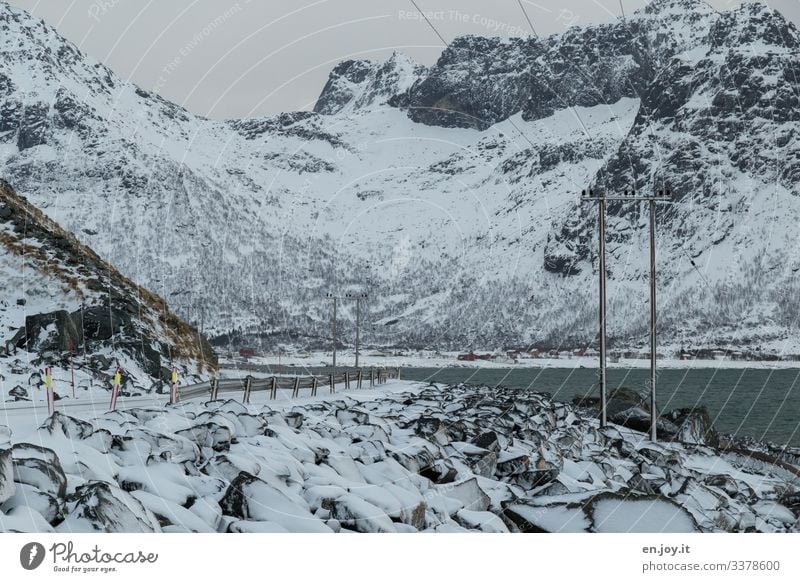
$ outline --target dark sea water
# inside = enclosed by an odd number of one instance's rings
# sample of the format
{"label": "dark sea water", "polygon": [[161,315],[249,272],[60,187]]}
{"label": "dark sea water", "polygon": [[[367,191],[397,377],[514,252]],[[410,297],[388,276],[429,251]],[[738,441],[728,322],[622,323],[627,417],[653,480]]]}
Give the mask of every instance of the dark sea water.
{"label": "dark sea water", "polygon": [[[677,370],[665,369],[658,372],[657,385],[658,407],[663,411],[681,407],[706,406],[718,431],[770,441],[782,445],[800,446],[800,370],[730,369],[699,369]],[[510,369],[431,368],[402,368],[403,379],[447,383],[462,382],[533,390],[550,393],[557,400],[569,401],[575,396],[598,391],[598,370],[585,368],[555,369],[516,368]],[[649,380],[649,369],[615,369],[608,369],[608,390],[621,386],[645,391]]]}
{"label": "dark sea water", "polygon": [[[766,369],[760,368],[740,369],[709,368],[705,369],[662,369],[658,371],[657,384],[658,407],[663,412],[676,408],[702,406],[707,408],[717,430],[723,433],[769,441],[779,445],[800,446],[800,369]],[[452,384],[461,382],[532,390],[549,393],[557,400],[570,401],[575,395],[598,394],[598,370],[594,368],[532,368],[482,369],[463,367],[441,368],[402,368],[402,379]],[[649,380],[649,368],[630,369],[610,368],[608,372],[608,390],[622,386],[646,392]],[[283,367],[284,372],[330,374],[330,368],[301,368]],[[273,372],[274,368],[253,366],[253,369]]]}

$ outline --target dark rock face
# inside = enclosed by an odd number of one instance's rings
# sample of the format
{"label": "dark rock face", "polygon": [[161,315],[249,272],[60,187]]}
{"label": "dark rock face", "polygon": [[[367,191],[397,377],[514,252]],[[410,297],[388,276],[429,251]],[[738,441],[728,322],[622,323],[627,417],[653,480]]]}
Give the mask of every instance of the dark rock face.
{"label": "dark rock face", "polygon": [[[593,187],[602,192],[670,190],[675,200],[693,203],[673,206],[658,213],[658,224],[669,232],[669,244],[692,249],[694,257],[727,238],[734,224],[723,215],[732,189],[729,179],[713,178],[720,173],[730,174],[728,167],[768,184],[777,183],[792,191],[800,175],[800,159],[795,155],[797,135],[789,126],[800,119],[800,78],[797,64],[800,60],[800,33],[778,13],[756,2],[709,19],[707,35],[698,38],[694,51],[670,58],[664,68],[636,91],[643,101],[630,134],[595,178]],[[585,246],[575,242],[587,239],[596,228],[596,218],[585,215],[586,209],[576,208],[587,220],[562,222],[545,249],[546,269],[566,275],[576,274],[589,256]],[[618,228],[612,228],[610,249],[630,241],[637,233],[638,208],[632,204],[619,202],[608,205],[611,224],[619,216]],[[704,224],[718,223],[717,237],[699,236]]]}
{"label": "dark rock face", "polygon": [[353,85],[359,85],[365,80],[374,67],[374,63],[364,60],[348,60],[340,63],[334,68],[314,108],[315,113],[332,114],[341,110],[344,105],[352,100],[356,96],[353,89]]}
{"label": "dark rock face", "polygon": [[[408,108],[408,115],[416,121],[432,125],[485,128],[520,111],[526,121],[550,116],[554,111],[573,106],[589,107],[618,101],[621,97],[637,97],[644,92],[670,57],[702,40],[715,16],[708,7],[694,0],[672,0],[664,2],[655,2],[626,22],[584,28],[572,27],[563,34],[545,39],[507,39],[466,36],[455,39],[442,54],[435,66],[400,99],[395,99],[394,104]],[[669,33],[673,27],[681,32],[678,36]]]}
{"label": "dark rock face", "polygon": [[30,104],[25,108],[21,117],[18,132],[17,147],[21,150],[28,149],[46,143],[46,135],[49,113],[49,106],[43,103]]}
{"label": "dark rock face", "polygon": [[60,353],[75,349],[83,343],[83,336],[80,325],[80,312],[77,313],[77,323],[74,316],[65,311],[58,311],[50,313],[26,316],[25,326],[12,338],[11,342],[15,347],[25,349],[32,352],[49,351]]}
{"label": "dark rock face", "polygon": [[413,62],[404,55],[396,52],[385,62],[380,63],[364,60],[350,60],[339,63],[333,70],[314,107],[314,112],[329,115],[337,113],[348,107],[359,109],[375,103],[383,103],[400,96],[410,84],[424,73],[425,68]]}
{"label": "dark rock face", "polygon": [[705,445],[715,447],[719,446],[719,436],[713,425],[710,415],[705,407],[698,407],[696,408],[684,408],[672,410],[664,416],[676,426],[676,431],[673,438],[681,442]]}
{"label": "dark rock face", "polygon": [[484,129],[522,109],[530,95],[529,87],[536,74],[528,69],[525,63],[532,62],[544,52],[544,48],[538,41],[513,38],[505,39],[466,36],[457,38],[445,49],[436,64],[425,77],[412,86],[404,102],[410,118],[422,123],[447,127],[470,127]]}

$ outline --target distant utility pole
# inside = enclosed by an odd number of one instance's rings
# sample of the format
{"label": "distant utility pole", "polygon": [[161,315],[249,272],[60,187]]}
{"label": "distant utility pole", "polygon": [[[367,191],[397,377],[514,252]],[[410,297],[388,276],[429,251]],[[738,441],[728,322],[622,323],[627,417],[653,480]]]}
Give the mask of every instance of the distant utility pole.
{"label": "distant utility pole", "polygon": [[336,364],[337,324],[337,296],[332,293],[328,293],[327,297],[332,299],[333,303],[332,327],[333,355],[333,361],[332,365],[334,378],[336,373]]}
{"label": "distant utility pole", "polygon": [[655,211],[657,202],[671,202],[671,191],[662,189],[652,196],[637,196],[634,190],[626,191],[620,196],[595,196],[591,190],[587,193],[584,189],[582,193],[584,200],[595,200],[599,202],[600,216],[600,262],[601,266],[600,281],[601,357],[601,427],[606,424],[605,369],[605,311],[605,201],[612,200],[630,202],[638,202],[647,201],[649,205],[650,284],[650,357],[651,361],[650,374],[650,400],[651,412],[650,439],[655,442],[657,438],[657,424],[658,414],[656,392],[657,349],[656,342],[656,269],[655,232],[656,228]]}
{"label": "distant utility pole", "polygon": [[349,293],[345,296],[356,299],[357,315],[356,334],[355,355],[355,368],[359,367],[360,338],[361,318],[361,312],[360,310],[361,300],[368,297],[367,293],[363,292],[357,293]]}

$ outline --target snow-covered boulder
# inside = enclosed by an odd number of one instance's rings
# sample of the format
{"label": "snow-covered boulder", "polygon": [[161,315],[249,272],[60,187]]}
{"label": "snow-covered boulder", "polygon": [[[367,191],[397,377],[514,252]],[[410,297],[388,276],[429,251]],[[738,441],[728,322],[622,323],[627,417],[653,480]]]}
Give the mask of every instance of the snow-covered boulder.
{"label": "snow-covered boulder", "polygon": [[281,491],[252,475],[242,472],[230,485],[220,503],[224,515],[246,520],[273,522],[284,527],[289,531],[314,533],[332,531],[327,526],[310,512],[308,507],[303,507],[297,504]]}
{"label": "snow-covered boulder", "polygon": [[0,503],[2,503],[14,495],[15,491],[15,484],[13,471],[12,454],[12,449],[6,449],[4,450],[0,450]]}
{"label": "snow-covered boulder", "polygon": [[94,483],[81,488],[67,503],[71,509],[63,522],[57,526],[56,531],[66,533],[93,533],[97,532],[120,533],[152,533],[161,531],[158,521],[150,510],[128,493],[117,487],[104,483]]}
{"label": "snow-covered boulder", "polygon": [[658,497],[643,497],[639,498],[609,494],[604,494],[592,499],[585,508],[592,524],[592,531],[604,533],[692,533],[700,531],[693,517],[682,507],[670,500]]}

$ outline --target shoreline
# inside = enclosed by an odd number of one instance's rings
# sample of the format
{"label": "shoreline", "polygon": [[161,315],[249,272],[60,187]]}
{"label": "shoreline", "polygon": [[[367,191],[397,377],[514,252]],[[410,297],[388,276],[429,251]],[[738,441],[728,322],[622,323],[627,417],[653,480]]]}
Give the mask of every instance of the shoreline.
{"label": "shoreline", "polygon": [[[361,367],[439,368],[466,368],[480,370],[566,369],[599,369],[598,359],[594,357],[548,358],[524,359],[516,362],[508,361],[461,361],[452,356],[373,356],[367,354],[360,356]],[[716,360],[683,360],[663,358],[657,360],[657,369],[684,370],[730,369],[777,370],[800,370],[800,362],[794,361]],[[308,368],[331,367],[331,354],[320,352],[315,352],[306,357],[297,355],[281,356],[274,355],[256,356],[245,359],[238,356],[231,358],[220,356],[220,365],[224,367],[234,367],[238,365],[275,366],[298,368]],[[650,361],[646,359],[621,359],[617,362],[607,362],[607,369],[650,369]],[[351,353],[337,353],[337,367],[354,367],[355,359]]]}

